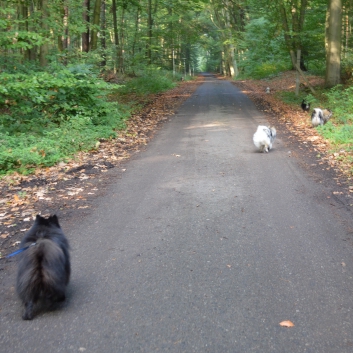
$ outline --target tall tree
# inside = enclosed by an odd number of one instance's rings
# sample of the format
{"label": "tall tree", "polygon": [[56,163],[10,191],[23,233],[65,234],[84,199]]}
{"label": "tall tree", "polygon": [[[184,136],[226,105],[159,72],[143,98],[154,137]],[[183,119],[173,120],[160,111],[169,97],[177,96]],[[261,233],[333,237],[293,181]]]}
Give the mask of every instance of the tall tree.
{"label": "tall tree", "polygon": [[148,9],[147,28],[147,35],[148,39],[147,46],[147,52],[148,64],[151,64],[152,62],[152,42],[153,34],[152,29],[153,25],[152,10],[152,0],[148,0]]}
{"label": "tall tree", "polygon": [[[48,4],[48,0],[41,0],[41,10],[42,14],[41,19],[41,25],[43,33],[49,37],[49,31]],[[40,46],[40,56],[39,61],[40,59],[40,64],[42,67],[47,66],[48,62],[47,55],[48,57],[49,49],[49,44],[47,40]]]}
{"label": "tall tree", "polygon": [[[297,50],[303,51],[301,36],[303,35],[303,30],[306,10],[308,5],[308,0],[277,0],[276,2],[282,24],[282,28],[287,49],[290,55],[291,60],[293,68],[296,66],[296,56]],[[306,70],[303,59],[301,61],[301,69]]]}
{"label": "tall tree", "polygon": [[227,71],[223,73],[235,78],[238,74],[237,62],[235,56],[236,44],[239,40],[241,33],[244,29],[244,17],[245,11],[242,2],[238,0],[233,1],[229,0],[212,0],[211,5],[211,15],[214,23],[220,32],[222,40],[223,50],[222,60],[226,61],[221,65],[224,66]]}
{"label": "tall tree", "polygon": [[327,12],[326,31],[326,64],[325,85],[328,87],[332,87],[340,83],[341,54],[341,47],[342,25],[342,4],[341,0],[329,0]]}
{"label": "tall tree", "polygon": [[107,43],[106,39],[107,33],[106,12],[106,0],[102,0],[101,17],[101,38],[100,36],[101,42],[101,46],[103,53],[102,52],[102,57],[101,66],[104,70],[107,64]]}
{"label": "tall tree", "polygon": [[96,50],[98,46],[98,34],[100,22],[101,14],[101,1],[103,0],[96,0],[95,3],[93,14],[92,28],[91,32],[91,36],[90,49],[92,50]]}
{"label": "tall tree", "polygon": [[89,26],[88,26],[90,18],[89,19],[90,4],[90,0],[83,0],[83,12],[82,17],[83,23],[86,28],[86,31],[82,33],[82,50],[85,52],[89,52],[89,37],[90,33],[89,30]]}

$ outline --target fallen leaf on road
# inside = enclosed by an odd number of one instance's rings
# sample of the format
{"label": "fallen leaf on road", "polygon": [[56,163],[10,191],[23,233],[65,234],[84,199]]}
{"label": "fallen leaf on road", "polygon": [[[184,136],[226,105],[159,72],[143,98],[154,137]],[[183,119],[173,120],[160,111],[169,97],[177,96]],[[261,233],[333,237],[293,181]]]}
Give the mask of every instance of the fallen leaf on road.
{"label": "fallen leaf on road", "polygon": [[280,324],[280,326],[285,327],[289,327],[287,328],[292,327],[296,326],[291,322],[292,321],[287,320],[288,321],[282,321]]}

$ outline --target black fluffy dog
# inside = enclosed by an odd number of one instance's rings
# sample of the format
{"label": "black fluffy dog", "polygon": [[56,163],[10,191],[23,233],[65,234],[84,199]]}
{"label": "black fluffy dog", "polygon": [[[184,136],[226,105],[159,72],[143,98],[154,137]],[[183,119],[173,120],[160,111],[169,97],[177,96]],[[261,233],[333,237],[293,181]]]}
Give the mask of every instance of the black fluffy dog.
{"label": "black fluffy dog", "polygon": [[16,288],[17,292],[25,307],[24,313],[22,317],[25,321],[33,319],[33,306],[40,300],[45,301],[51,305],[65,300],[65,293],[66,287],[69,281],[71,269],[70,265],[69,248],[68,242],[60,226],[56,215],[51,216],[47,219],[37,215],[34,224],[25,236],[21,243],[21,248],[29,247],[20,254]]}

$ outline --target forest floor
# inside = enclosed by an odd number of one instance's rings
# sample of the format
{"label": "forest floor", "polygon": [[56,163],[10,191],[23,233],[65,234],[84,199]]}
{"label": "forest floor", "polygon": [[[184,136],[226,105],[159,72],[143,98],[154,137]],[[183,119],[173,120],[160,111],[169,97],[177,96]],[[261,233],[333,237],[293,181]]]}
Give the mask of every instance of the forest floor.
{"label": "forest floor", "polygon": [[[125,170],[124,162],[143,149],[152,138],[155,132],[176,112],[178,108],[196,89],[204,80],[200,76],[197,80],[180,82],[176,88],[165,93],[150,96],[142,109],[130,119],[126,130],[119,132],[117,139],[102,142],[97,150],[79,153],[72,161],[47,168],[37,169],[34,175],[26,176],[14,174],[0,180],[0,257],[5,256],[15,250],[25,231],[29,229],[36,214],[47,215],[55,212],[63,222],[71,222],[87,214],[97,198],[103,195],[112,178],[119,178]],[[329,143],[321,137],[311,126],[309,113],[303,113],[298,102],[298,107],[289,106],[276,98],[275,91],[293,90],[295,85],[295,72],[286,72],[270,80],[249,80],[232,82],[251,98],[254,102],[266,115],[271,123],[289,140],[295,143],[297,151],[309,151],[312,161],[305,164],[314,170],[314,165],[321,170],[330,171],[334,182],[337,187],[336,196],[345,197],[344,203],[345,207],[353,206],[353,195],[352,176],[349,171],[352,166],[340,162],[340,153],[331,153]],[[323,84],[322,78],[308,77],[311,84],[315,86]],[[272,92],[266,95],[265,90],[269,86]]]}

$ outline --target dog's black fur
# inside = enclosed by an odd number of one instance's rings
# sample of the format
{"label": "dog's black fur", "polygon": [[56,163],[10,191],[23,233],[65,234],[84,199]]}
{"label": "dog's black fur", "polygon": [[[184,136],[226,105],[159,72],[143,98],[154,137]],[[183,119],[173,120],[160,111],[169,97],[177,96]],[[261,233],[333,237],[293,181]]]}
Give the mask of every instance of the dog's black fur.
{"label": "dog's black fur", "polygon": [[60,226],[56,214],[46,219],[37,214],[34,224],[25,236],[21,243],[21,248],[28,246],[34,243],[36,244],[31,246],[20,254],[16,288],[18,294],[24,305],[25,309],[22,317],[25,321],[33,319],[34,305],[40,300],[44,300],[51,305],[65,300],[65,293],[66,287],[69,281],[71,271],[69,251],[69,243]]}
{"label": "dog's black fur", "polygon": [[302,108],[304,112],[307,111],[311,110],[310,109],[310,103],[308,103],[303,99],[301,104],[301,108]]}

